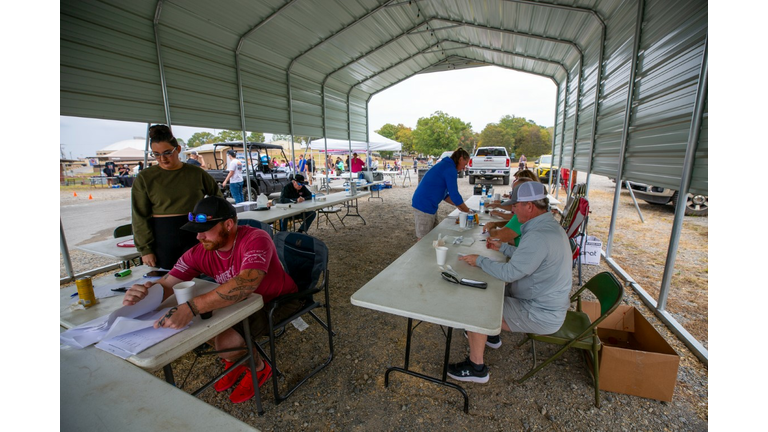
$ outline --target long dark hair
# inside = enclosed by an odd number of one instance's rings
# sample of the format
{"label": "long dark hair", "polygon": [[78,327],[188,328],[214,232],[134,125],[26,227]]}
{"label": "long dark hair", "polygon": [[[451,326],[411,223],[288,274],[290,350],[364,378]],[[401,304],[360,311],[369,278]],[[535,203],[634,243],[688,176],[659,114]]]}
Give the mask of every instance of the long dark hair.
{"label": "long dark hair", "polygon": [[160,124],[150,126],[149,130],[150,144],[161,142],[167,142],[174,147],[178,147],[179,146],[178,142],[172,133],[170,128],[166,125]]}
{"label": "long dark hair", "polygon": [[458,168],[460,158],[464,158],[468,160],[469,160],[470,156],[469,156],[468,152],[461,147],[458,148],[458,149],[454,151],[452,155],[449,157],[452,159]]}

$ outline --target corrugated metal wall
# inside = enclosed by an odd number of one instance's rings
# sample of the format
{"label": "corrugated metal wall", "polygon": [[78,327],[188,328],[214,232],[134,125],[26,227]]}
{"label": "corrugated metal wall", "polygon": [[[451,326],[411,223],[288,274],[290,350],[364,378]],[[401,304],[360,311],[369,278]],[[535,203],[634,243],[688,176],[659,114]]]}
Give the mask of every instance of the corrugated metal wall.
{"label": "corrugated metal wall", "polygon": [[61,3],[60,50],[60,88],[61,112],[65,115],[143,122],[165,120],[156,51],[151,20],[146,19],[154,14],[155,0],[129,2],[120,8],[96,0],[66,1]]}
{"label": "corrugated metal wall", "polygon": [[596,140],[593,152],[593,172],[611,177],[615,177],[618,170],[618,164],[620,153],[627,102],[631,67],[633,63],[632,59],[636,21],[638,9],[636,0],[622,3],[620,8],[611,16],[607,26],[605,46],[603,78],[598,118]]}
{"label": "corrugated metal wall", "polygon": [[[622,178],[672,188],[679,187],[707,28],[707,1],[698,0],[645,0],[639,56],[631,59],[639,0],[613,1],[564,1],[553,4],[518,1],[452,0],[407,3],[378,0],[264,1],[215,4],[201,0],[133,0],[62,0],[61,7],[61,114],[133,121],[166,122],[158,56],[152,23],[158,4],[162,6],[158,30],[172,124],[240,130],[242,124],[235,62],[240,62],[246,129],[286,134],[304,135],[324,136],[324,119],[328,137],[359,140],[366,139],[367,103],[371,96],[418,73],[447,69],[456,64],[491,64],[552,77],[559,83],[558,125],[555,131],[556,164],[615,177],[618,170],[631,67],[638,66]],[[693,175],[692,190],[707,192],[707,117],[705,113]],[[587,8],[593,8],[606,22],[605,43],[601,46],[602,27]],[[234,53],[245,35],[239,56]],[[582,9],[565,10],[570,4]]]}
{"label": "corrugated metal wall", "polygon": [[708,195],[708,101],[705,101],[705,105],[703,118],[697,150],[695,158],[690,191],[692,193]]}
{"label": "corrugated metal wall", "polygon": [[575,133],[575,126],[579,115],[578,110],[578,106],[580,99],[581,78],[579,73],[581,69],[578,64],[569,70],[569,74],[566,97],[565,120],[563,134],[561,138],[562,164],[557,166],[566,167],[571,167]]}
{"label": "corrugated metal wall", "polygon": [[[650,0],[646,2],[644,23],[641,35],[641,42],[629,138],[627,145],[623,178],[631,180],[676,189],[680,187],[680,178],[688,139],[707,30],[707,1],[678,1]],[[707,186],[702,180],[702,160],[698,158],[694,170],[698,174],[692,185],[694,189],[706,194]]]}
{"label": "corrugated metal wall", "polygon": [[573,165],[575,170],[585,171],[589,168],[593,126],[595,111],[595,93],[598,82],[599,69],[598,65],[601,47],[600,41],[601,37],[601,27],[593,26],[586,43],[586,47],[582,48],[584,56],[584,66],[581,71],[581,83],[577,131]]}
{"label": "corrugated metal wall", "polygon": [[557,90],[556,123],[556,127],[554,131],[553,138],[554,143],[553,164],[555,166],[562,166],[561,156],[563,153],[562,146],[563,148],[563,139],[565,135],[565,112],[566,96],[567,80],[563,79],[560,83]]}

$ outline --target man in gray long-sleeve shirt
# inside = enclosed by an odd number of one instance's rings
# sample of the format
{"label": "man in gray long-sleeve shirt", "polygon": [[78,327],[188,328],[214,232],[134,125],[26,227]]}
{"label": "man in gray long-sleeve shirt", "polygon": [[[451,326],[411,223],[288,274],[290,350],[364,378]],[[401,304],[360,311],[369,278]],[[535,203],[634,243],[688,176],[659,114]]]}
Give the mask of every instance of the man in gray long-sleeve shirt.
{"label": "man in gray long-sleeve shirt", "polygon": [[[571,264],[572,257],[567,236],[563,228],[557,223],[549,212],[545,189],[540,182],[527,182],[516,186],[510,197],[513,202],[513,210],[522,224],[521,239],[518,248],[489,238],[486,247],[502,252],[511,259],[507,263],[495,262],[483,256],[469,255],[459,258],[471,265],[480,267],[487,273],[506,282],[503,313],[502,329],[507,331],[549,334],[556,332],[564,321],[569,305],[569,298],[572,282]],[[488,369],[484,364],[483,356],[486,345],[497,348],[501,345],[500,338],[467,331],[471,355],[463,362],[449,365],[448,375],[457,380],[484,383],[489,379]]]}

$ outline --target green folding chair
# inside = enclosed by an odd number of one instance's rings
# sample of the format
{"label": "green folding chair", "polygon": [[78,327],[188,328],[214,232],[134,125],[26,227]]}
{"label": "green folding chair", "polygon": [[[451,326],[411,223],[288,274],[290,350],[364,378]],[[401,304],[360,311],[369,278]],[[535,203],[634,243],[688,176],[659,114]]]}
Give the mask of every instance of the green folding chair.
{"label": "green folding chair", "polygon": [[[531,339],[533,358],[533,368],[516,382],[522,383],[550,363],[561,356],[570,348],[584,350],[584,354],[590,356],[593,369],[593,382],[595,390],[595,406],[600,408],[599,379],[599,359],[598,355],[602,345],[597,333],[597,326],[617,308],[623,298],[624,292],[623,287],[619,280],[610,272],[603,272],[594,276],[571,297],[571,302],[577,302],[577,311],[568,311],[564,323],[558,331],[550,335],[542,335],[527,333],[525,338],[519,343],[518,347]],[[599,300],[601,315],[592,323],[589,316],[582,311],[581,294],[587,289]],[[538,365],[535,346],[536,341],[560,345],[563,347],[542,363]]]}

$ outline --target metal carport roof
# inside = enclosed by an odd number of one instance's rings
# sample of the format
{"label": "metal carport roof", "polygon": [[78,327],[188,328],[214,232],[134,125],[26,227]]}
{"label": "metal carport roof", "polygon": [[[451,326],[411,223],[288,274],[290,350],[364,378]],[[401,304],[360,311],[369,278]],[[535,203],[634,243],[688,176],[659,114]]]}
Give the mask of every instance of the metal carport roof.
{"label": "metal carport roof", "polygon": [[706,89],[708,2],[700,0],[570,0],[556,1],[506,0],[305,0],[219,1],[195,0],[62,0],[60,10],[60,115],[87,117],[367,141],[369,98],[414,74],[493,64],[550,78],[558,87],[554,124],[553,151],[562,166],[614,177],[707,194],[708,122]]}

